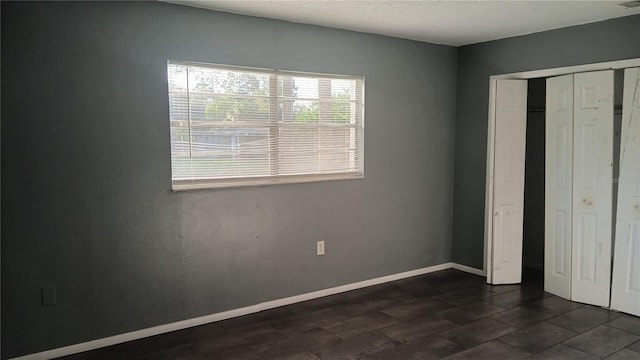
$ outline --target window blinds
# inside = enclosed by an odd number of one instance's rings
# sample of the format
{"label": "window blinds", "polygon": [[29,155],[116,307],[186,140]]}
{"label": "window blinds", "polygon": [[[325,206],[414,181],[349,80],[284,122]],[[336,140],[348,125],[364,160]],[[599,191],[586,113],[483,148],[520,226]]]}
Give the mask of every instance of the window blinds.
{"label": "window blinds", "polygon": [[363,177],[363,78],[261,70],[168,61],[168,76],[170,115],[172,179],[175,189],[205,186],[228,186],[259,183],[311,181],[333,178]]}

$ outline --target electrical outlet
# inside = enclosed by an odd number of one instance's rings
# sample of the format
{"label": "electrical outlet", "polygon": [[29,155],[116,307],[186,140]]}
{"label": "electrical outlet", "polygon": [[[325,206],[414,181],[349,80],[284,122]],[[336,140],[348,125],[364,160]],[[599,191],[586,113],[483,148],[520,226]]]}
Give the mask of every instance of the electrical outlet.
{"label": "electrical outlet", "polygon": [[317,255],[320,256],[325,255],[325,241],[317,241]]}

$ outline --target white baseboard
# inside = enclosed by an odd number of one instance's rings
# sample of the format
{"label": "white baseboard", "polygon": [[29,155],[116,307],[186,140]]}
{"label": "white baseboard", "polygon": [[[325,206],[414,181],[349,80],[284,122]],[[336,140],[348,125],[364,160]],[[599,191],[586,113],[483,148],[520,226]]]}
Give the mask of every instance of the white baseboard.
{"label": "white baseboard", "polygon": [[486,276],[486,272],[483,270],[456,263],[451,263],[451,268],[469,273],[476,275],[482,276]]}
{"label": "white baseboard", "polygon": [[384,283],[452,268],[478,275],[484,275],[482,270],[450,262],[442,264],[381,277],[317,291],[271,301],[245,307],[176,322],[144,329],[72,345],[14,358],[11,360],[41,360],[70,355],[130,341],[214,322],[249,314],[282,306],[357,289]]}

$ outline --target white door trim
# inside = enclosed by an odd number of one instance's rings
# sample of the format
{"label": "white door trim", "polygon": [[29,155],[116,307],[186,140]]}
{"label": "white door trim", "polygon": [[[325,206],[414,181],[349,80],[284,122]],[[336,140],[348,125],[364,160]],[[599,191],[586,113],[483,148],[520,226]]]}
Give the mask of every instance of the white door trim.
{"label": "white door trim", "polygon": [[493,241],[488,241],[493,239],[493,219],[494,203],[493,199],[494,179],[494,175],[495,131],[494,132],[496,111],[495,106],[495,98],[497,86],[497,78],[490,78],[489,101],[489,119],[488,128],[486,174],[485,213],[484,257],[483,270],[487,277],[487,283],[493,283],[493,272],[488,269],[488,265],[493,263],[492,255]]}
{"label": "white door trim", "polygon": [[484,272],[487,276],[487,282],[491,283],[491,273],[488,269],[492,262],[491,255],[493,232],[492,223],[493,205],[493,193],[494,181],[493,177],[494,167],[495,139],[494,140],[495,120],[495,90],[498,79],[520,79],[524,80],[528,79],[564,75],[575,73],[596,71],[603,70],[614,70],[635,67],[640,67],[640,58],[631,59],[563,67],[503,74],[493,75],[489,77],[489,100],[488,123],[486,180],[485,193],[485,220],[484,243],[484,255],[483,268]]}

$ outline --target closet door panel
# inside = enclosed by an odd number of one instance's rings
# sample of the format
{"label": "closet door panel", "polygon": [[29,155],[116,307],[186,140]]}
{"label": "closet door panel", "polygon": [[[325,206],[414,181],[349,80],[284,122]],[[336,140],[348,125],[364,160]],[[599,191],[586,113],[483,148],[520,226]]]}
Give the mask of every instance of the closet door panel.
{"label": "closet door panel", "polygon": [[640,68],[626,69],[625,72],[620,155],[620,170],[618,186],[618,198],[614,260],[612,287],[611,308],[640,316]]}
{"label": "closet door panel", "polygon": [[489,271],[488,281],[493,284],[521,283],[523,234],[524,188],[526,125],[527,80],[498,80],[496,89],[495,120],[495,138],[493,206],[491,260]]}
{"label": "closet door panel", "polygon": [[547,79],[546,102],[545,182],[545,244],[544,285],[545,291],[570,300],[571,280],[571,240],[572,233],[573,135],[574,97],[573,92],[574,74]]}
{"label": "closet door panel", "polygon": [[574,135],[573,152],[572,261],[571,300],[601,306],[609,306],[611,262],[612,204],[613,126],[613,70],[576,74],[574,78]]}

